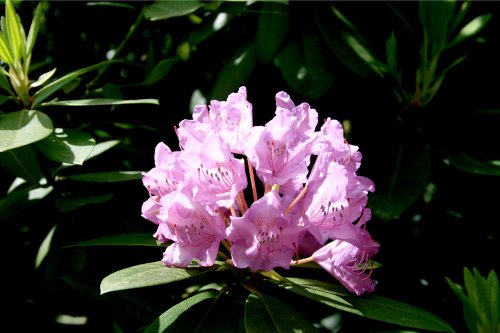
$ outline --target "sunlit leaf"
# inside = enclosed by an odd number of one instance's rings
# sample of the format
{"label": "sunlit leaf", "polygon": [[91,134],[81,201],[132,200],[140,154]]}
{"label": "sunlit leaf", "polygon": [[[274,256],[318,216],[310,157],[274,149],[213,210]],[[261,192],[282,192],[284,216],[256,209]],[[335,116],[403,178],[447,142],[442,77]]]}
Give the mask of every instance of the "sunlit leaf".
{"label": "sunlit leaf", "polygon": [[110,172],[105,172],[84,174],[63,176],[65,178],[77,181],[88,182],[106,183],[111,182],[118,182],[136,180],[142,179],[142,171],[112,171]]}
{"label": "sunlit leaf", "polygon": [[464,154],[458,154],[447,157],[444,161],[447,164],[460,170],[470,173],[482,175],[496,176],[500,176],[500,166],[478,160],[468,155]]}
{"label": "sunlit leaf", "polygon": [[156,241],[151,233],[132,233],[128,234],[123,234],[107,236],[101,237],[99,238],[81,242],[67,246],[70,247],[76,247],[99,246],[148,246],[155,247],[159,246],[158,242]]}
{"label": "sunlit leaf", "polygon": [[106,276],[101,282],[100,289],[102,294],[114,291],[154,286],[166,284],[191,278],[208,272],[215,269],[215,265],[208,268],[179,268],[167,267],[159,261],[134,266],[123,269]]}
{"label": "sunlit leaf", "polygon": [[24,110],[22,111],[12,112],[0,117],[0,131],[2,134],[0,137],[0,152],[19,147],[38,141],[50,135],[53,130],[52,120],[45,114],[39,111],[29,110]]}
{"label": "sunlit leaf", "polygon": [[59,162],[82,165],[92,151],[95,145],[95,140],[88,134],[82,131],[69,129],[56,128],[52,134],[46,138],[37,142],[35,145],[45,156],[57,162]]}
{"label": "sunlit leaf", "polygon": [[361,297],[348,293],[339,294],[339,286],[321,281],[298,278],[287,278],[292,282],[291,284],[281,283],[280,286],[290,291],[324,304],[335,308],[368,318],[401,326],[438,332],[455,332],[444,320],[422,309],[397,301],[373,295],[365,295]]}
{"label": "sunlit leaf", "polygon": [[0,220],[6,220],[10,218],[17,213],[23,211],[32,204],[37,201],[42,199],[52,192],[53,187],[48,187],[26,188],[22,188],[18,190],[13,191],[9,193],[4,197],[0,199]]}
{"label": "sunlit leaf", "polygon": [[48,72],[41,75],[36,81],[31,84],[30,83],[30,88],[35,88],[41,86],[47,82],[54,74],[56,72],[56,68],[54,68],[54,69]]}
{"label": "sunlit leaf", "polygon": [[289,21],[288,6],[279,3],[265,2],[259,15],[256,36],[256,45],[257,55],[260,60],[264,62],[268,62],[272,60],[279,49],[288,31]]}
{"label": "sunlit leaf", "polygon": [[486,24],[492,19],[492,14],[488,14],[486,15],[478,16],[462,28],[457,35],[448,45],[448,47],[452,47],[475,35],[486,26]]}
{"label": "sunlit leaf", "polygon": [[54,204],[61,212],[66,213],[82,207],[86,206],[90,204],[96,204],[105,202],[110,200],[114,195],[110,193],[101,195],[84,197],[60,197],[55,200]]}
{"label": "sunlit leaf", "polygon": [[[212,300],[217,296],[217,292],[211,290],[207,290],[190,297],[167,310],[144,330],[144,333],[153,333],[182,332],[180,331],[189,332],[194,332],[194,330],[198,324],[199,320],[193,320],[193,318],[201,318],[212,302],[207,302]],[[202,312],[198,314],[199,305],[203,303],[209,303],[202,307]]]}
{"label": "sunlit leaf", "polygon": [[37,107],[39,105],[47,98],[63,87],[70,82],[79,76],[94,70],[98,69],[103,66],[107,66],[110,64],[118,62],[111,60],[110,61],[106,61],[93,65],[83,68],[76,70],[48,84],[36,92],[33,96],[33,100],[32,104],[33,108]]}
{"label": "sunlit leaf", "polygon": [[12,174],[23,179],[30,184],[39,185],[39,182],[42,177],[42,172],[33,148],[28,145],[6,151],[0,153],[0,166],[1,166]]}
{"label": "sunlit leaf", "polygon": [[6,0],[6,21],[8,33],[8,38],[10,46],[13,51],[14,60],[20,61],[22,56],[24,56],[24,50],[22,49],[25,41],[23,41],[20,29],[21,24],[18,16],[15,11],[14,7],[11,0]]}
{"label": "sunlit leaf", "polygon": [[91,106],[114,105],[118,105],[141,104],[153,104],[158,105],[159,101],[156,99],[147,99],[125,100],[115,99],[99,98],[94,99],[90,99],[70,100],[55,100],[40,104],[43,106]]}
{"label": "sunlit leaf", "polygon": [[196,1],[159,1],[145,7],[144,12],[144,16],[148,19],[153,21],[160,20],[187,15],[195,11],[199,8],[204,6],[204,4],[200,2]]}
{"label": "sunlit leaf", "polygon": [[211,98],[218,99],[225,99],[231,92],[235,92],[241,86],[251,73],[255,66],[257,61],[255,46],[251,43],[250,43],[237,51],[227,63],[218,76],[211,94]]}
{"label": "sunlit leaf", "polygon": [[48,254],[50,250],[51,245],[53,236],[55,231],[57,227],[56,223],[50,230],[42,242],[37,253],[35,261],[35,269],[37,269],[41,264],[45,258]]}
{"label": "sunlit leaf", "polygon": [[12,65],[14,62],[13,56],[11,52],[11,49],[3,33],[0,32],[0,59],[4,61],[6,63],[10,65]]}
{"label": "sunlit leaf", "polygon": [[36,8],[34,16],[31,23],[30,29],[28,33],[26,44],[26,57],[30,56],[36,40],[38,34],[40,23],[41,18],[43,13],[42,10],[42,5],[43,4],[39,3]]}
{"label": "sunlit leaf", "polygon": [[111,140],[107,141],[98,143],[94,146],[94,148],[87,158],[87,160],[91,159],[105,152],[119,144],[121,142],[118,140]]}
{"label": "sunlit leaf", "polygon": [[251,293],[246,300],[245,309],[245,327],[247,333],[274,332],[278,333],[283,332],[320,332],[303,315],[295,310],[287,304],[274,297],[261,294],[257,295]]}

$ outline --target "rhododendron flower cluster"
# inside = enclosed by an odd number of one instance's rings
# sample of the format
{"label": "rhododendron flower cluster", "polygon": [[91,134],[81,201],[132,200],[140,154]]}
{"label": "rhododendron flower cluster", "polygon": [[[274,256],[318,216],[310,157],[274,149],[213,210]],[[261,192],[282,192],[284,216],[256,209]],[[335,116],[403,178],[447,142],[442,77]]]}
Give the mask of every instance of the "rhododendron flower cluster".
{"label": "rhododendron flower cluster", "polygon": [[366,229],[366,223],[371,217],[370,209],[366,208],[368,192],[374,192],[374,185],[371,180],[356,174],[361,162],[361,155],[357,147],[346,142],[341,123],[328,117],[317,132],[318,113],[306,103],[295,106],[287,92],[276,93],[276,111],[274,117],[264,126],[253,126],[252,106],[247,100],[246,87],[241,87],[237,93],[230,94],[226,101],[211,101],[210,105],[199,105],[194,108],[192,120],[182,120],[176,130],[181,149],[173,151],[162,142],[157,145],[154,158],[155,167],[143,175],[143,182],[149,193],[149,198],[142,206],[142,216],[158,225],[154,238],[162,242],[171,242],[164,253],[162,262],[167,266],[186,267],[194,261],[201,266],[212,266],[219,255],[236,268],[247,268],[253,271],[269,271],[277,267],[288,268],[293,265],[314,261],[340,281],[347,289],[359,295],[374,291],[375,283],[370,277],[370,259],[378,250],[379,244],[374,241]]}

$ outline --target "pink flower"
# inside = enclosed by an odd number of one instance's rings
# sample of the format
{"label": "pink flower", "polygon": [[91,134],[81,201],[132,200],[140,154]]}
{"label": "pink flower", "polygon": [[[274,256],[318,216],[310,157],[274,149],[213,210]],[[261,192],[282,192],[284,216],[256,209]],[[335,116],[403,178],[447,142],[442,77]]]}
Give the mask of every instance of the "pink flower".
{"label": "pink flower", "polygon": [[[379,244],[372,240],[368,232],[360,227],[356,227],[356,240],[352,243],[340,240],[335,240],[329,243],[318,250],[312,255],[314,260],[343,284],[349,291],[354,292],[359,296],[366,291],[373,292],[375,287],[375,281],[370,278],[371,270],[369,266],[368,261],[378,250]],[[369,274],[364,272],[368,269],[370,270]]]}
{"label": "pink flower", "polygon": [[223,220],[217,213],[209,211],[206,207],[193,200],[180,191],[176,195],[168,198],[168,202],[161,201],[163,208],[159,217],[160,223],[156,236],[159,239],[169,239],[175,242],[165,250],[162,262],[166,265],[178,267],[185,267],[190,264],[193,259],[198,259],[201,266],[209,266],[213,264],[217,255],[220,242],[225,236],[225,225]]}
{"label": "pink flower", "polygon": [[303,230],[284,216],[280,197],[277,191],[273,190],[252,204],[242,217],[231,217],[231,224],[227,229],[227,239],[234,243],[231,248],[231,253],[233,262],[236,267],[243,268],[249,267],[253,271],[261,270],[268,271],[279,266],[284,268],[288,268],[293,257],[297,250],[297,244],[298,236]]}

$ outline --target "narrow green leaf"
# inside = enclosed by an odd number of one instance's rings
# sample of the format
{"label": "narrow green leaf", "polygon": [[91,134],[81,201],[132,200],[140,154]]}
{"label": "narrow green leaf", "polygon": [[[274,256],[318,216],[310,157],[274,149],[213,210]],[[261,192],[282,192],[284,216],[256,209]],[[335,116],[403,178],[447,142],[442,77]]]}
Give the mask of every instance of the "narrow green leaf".
{"label": "narrow green leaf", "polygon": [[28,34],[26,44],[26,57],[30,56],[34,46],[38,34],[40,23],[41,18],[43,14],[42,8],[42,4],[40,2],[36,8],[35,12]]}
{"label": "narrow green leaf", "polygon": [[106,61],[93,65],[83,68],[79,69],[59,78],[45,86],[36,92],[33,96],[33,100],[32,104],[33,108],[37,107],[39,105],[47,98],[70,82],[74,79],[93,70],[99,69],[100,67],[108,65],[119,61],[115,61],[111,60],[110,61]]}
{"label": "narrow green leaf", "polygon": [[141,84],[144,85],[151,85],[163,79],[170,71],[173,65],[178,62],[179,58],[177,57],[172,57],[170,58],[164,59],[155,65],[151,72]]}
{"label": "narrow green leaf", "polygon": [[47,157],[57,162],[59,162],[82,165],[94,148],[95,144],[95,140],[88,134],[82,131],[69,129],[56,128],[52,134],[46,138],[35,143],[36,148],[42,152]]}
{"label": "narrow green leaf", "polygon": [[257,24],[256,41],[256,45],[257,55],[260,60],[266,63],[272,60],[280,47],[288,31],[289,21],[288,6],[283,4],[269,2],[265,2],[259,15],[259,19]]}
{"label": "narrow green leaf", "polygon": [[454,15],[455,3],[454,1],[437,1],[435,2],[423,1],[418,2],[419,8],[419,17],[425,34],[428,38],[430,48],[429,51],[431,57],[435,57],[446,48],[450,32],[449,30],[451,21]]}
{"label": "narrow green leaf", "polygon": [[208,268],[177,268],[167,267],[158,261],[134,266],[123,269],[106,276],[101,282],[100,289],[102,294],[114,291],[131,289],[147,287],[161,285],[192,278],[198,275],[203,274],[215,269],[215,265]]}
{"label": "narrow green leaf", "polygon": [[10,96],[0,95],[0,105],[4,104],[6,102],[10,99],[12,98]]}
{"label": "narrow green leaf", "polygon": [[13,53],[14,61],[16,60],[21,61],[22,56],[24,56],[24,50],[21,50],[22,46],[22,39],[20,29],[20,22],[19,18],[16,13],[13,5],[11,0],[6,0],[6,21],[8,32],[10,46]]}
{"label": "narrow green leaf", "polygon": [[482,15],[477,17],[464,26],[457,35],[448,45],[448,47],[452,47],[458,44],[475,35],[486,26],[486,24],[492,19],[492,14],[488,14],[486,15]]}
{"label": "narrow green leaf", "polygon": [[373,295],[365,295],[361,297],[351,294],[345,294],[341,296],[342,301],[339,305],[339,300],[338,286],[333,284],[315,280],[296,278],[288,278],[293,284],[287,284],[281,283],[281,287],[301,295],[329,306],[368,318],[401,326],[438,332],[455,332],[447,323],[438,317],[422,309],[403,303],[393,300]]}
{"label": "narrow green leaf", "polygon": [[[144,333],[155,333],[180,332],[181,330],[185,332],[191,332],[189,325],[190,326],[195,326],[198,321],[192,318],[199,318],[199,316],[191,315],[192,312],[198,312],[200,304],[213,300],[217,296],[217,292],[211,290],[207,290],[190,297],[167,310],[144,330]],[[204,308],[210,306],[205,304]]]}
{"label": "narrow green leaf", "polygon": [[117,182],[136,180],[142,179],[142,171],[112,171],[110,172],[91,173],[87,174],[73,175],[64,176],[63,178],[65,178],[77,181],[102,183]]}
{"label": "narrow green leaf", "polygon": [[100,98],[92,99],[68,100],[55,100],[41,104],[41,106],[91,106],[114,105],[118,105],[141,104],[153,104],[158,105],[159,101],[156,99],[147,99],[125,100],[116,99]]}
{"label": "narrow green leaf", "polygon": [[11,52],[10,45],[9,47],[8,42],[3,33],[0,33],[0,59],[6,63],[10,66],[12,66],[14,62],[14,57]]}
{"label": "narrow green leaf", "polygon": [[91,204],[96,204],[105,202],[110,200],[113,196],[113,194],[109,193],[107,194],[99,195],[95,196],[79,197],[59,197],[54,201],[55,205],[61,212],[66,213]]}
{"label": "narrow green leaf", "polygon": [[151,233],[132,233],[130,234],[123,234],[100,237],[100,238],[90,240],[81,242],[71,245],[66,247],[77,247],[100,246],[141,246],[158,247],[159,245]]}
{"label": "narrow green leaf", "polygon": [[475,174],[483,175],[496,176],[500,176],[500,166],[485,162],[480,161],[468,155],[464,154],[458,154],[447,157],[443,162],[447,164],[462,171]]}
{"label": "narrow green leaf", "polygon": [[0,152],[12,149],[36,142],[50,135],[53,130],[52,120],[45,114],[39,111],[29,110],[12,112],[0,117],[0,133],[3,133],[0,137]]}
{"label": "narrow green leaf", "polygon": [[35,261],[35,269],[37,269],[41,264],[45,258],[48,254],[50,250],[51,245],[53,236],[57,227],[56,223],[50,230],[42,242],[37,253]]}
{"label": "narrow green leaf", "polygon": [[108,141],[97,143],[94,147],[94,148],[87,158],[87,160],[91,159],[107,151],[115,146],[121,142],[118,140],[110,140]]}
{"label": "narrow green leaf", "polygon": [[195,11],[199,8],[204,6],[204,4],[200,2],[196,1],[159,1],[145,7],[144,12],[144,16],[148,19],[152,21],[160,20],[187,15]]}
{"label": "narrow green leaf", "polygon": [[135,10],[135,7],[122,2],[103,1],[100,1],[96,2],[87,2],[86,5],[89,6],[108,6],[113,7],[124,8],[128,9]]}
{"label": "narrow green leaf", "polygon": [[251,73],[257,62],[255,46],[251,43],[239,49],[226,64],[218,76],[211,95],[215,99],[225,99],[232,92],[236,91],[241,86]]}
{"label": "narrow green leaf", "polygon": [[394,77],[397,72],[397,43],[394,31],[393,31],[390,36],[386,42],[386,46],[387,68],[388,70]]}
{"label": "narrow green leaf", "polygon": [[245,308],[245,327],[247,333],[276,332],[276,333],[285,332],[320,332],[305,317],[294,309],[278,299],[271,296],[260,294],[261,295],[250,294],[246,301]]}
{"label": "narrow green leaf", "polygon": [[358,57],[368,65],[369,65],[373,72],[377,74],[382,77],[386,71],[385,66],[379,61],[376,58],[366,45],[362,41],[360,38],[355,35],[348,32],[342,32],[341,35],[345,42],[354,52]]}
{"label": "narrow green leaf", "polygon": [[[0,69],[0,88],[1,88],[7,92],[10,93],[12,93],[9,80],[8,81],[7,77],[2,69]],[[2,58],[1,54],[0,53],[0,58]]]}
{"label": "narrow green leaf", "polygon": [[6,151],[0,153],[0,165],[10,173],[18,177],[23,179],[30,184],[38,186],[41,178],[42,178],[42,172],[36,156],[32,147],[28,145]]}
{"label": "narrow green leaf", "polygon": [[56,68],[54,68],[54,69],[41,75],[36,81],[30,84],[30,88],[35,88],[41,86],[47,82],[54,74],[56,72]]}

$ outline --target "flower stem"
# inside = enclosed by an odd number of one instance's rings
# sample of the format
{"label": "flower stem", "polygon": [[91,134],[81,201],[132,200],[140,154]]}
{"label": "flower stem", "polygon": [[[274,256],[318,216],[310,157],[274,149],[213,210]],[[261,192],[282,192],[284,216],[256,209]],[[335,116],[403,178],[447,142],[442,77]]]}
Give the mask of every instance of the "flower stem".
{"label": "flower stem", "polygon": [[297,260],[292,260],[290,264],[291,266],[295,266],[308,263],[314,261],[314,259],[312,256],[310,257]]}
{"label": "flower stem", "polygon": [[257,195],[255,179],[253,167],[250,161],[247,157],[247,161],[250,177],[251,185],[252,189],[252,193],[254,202],[257,201]]}

